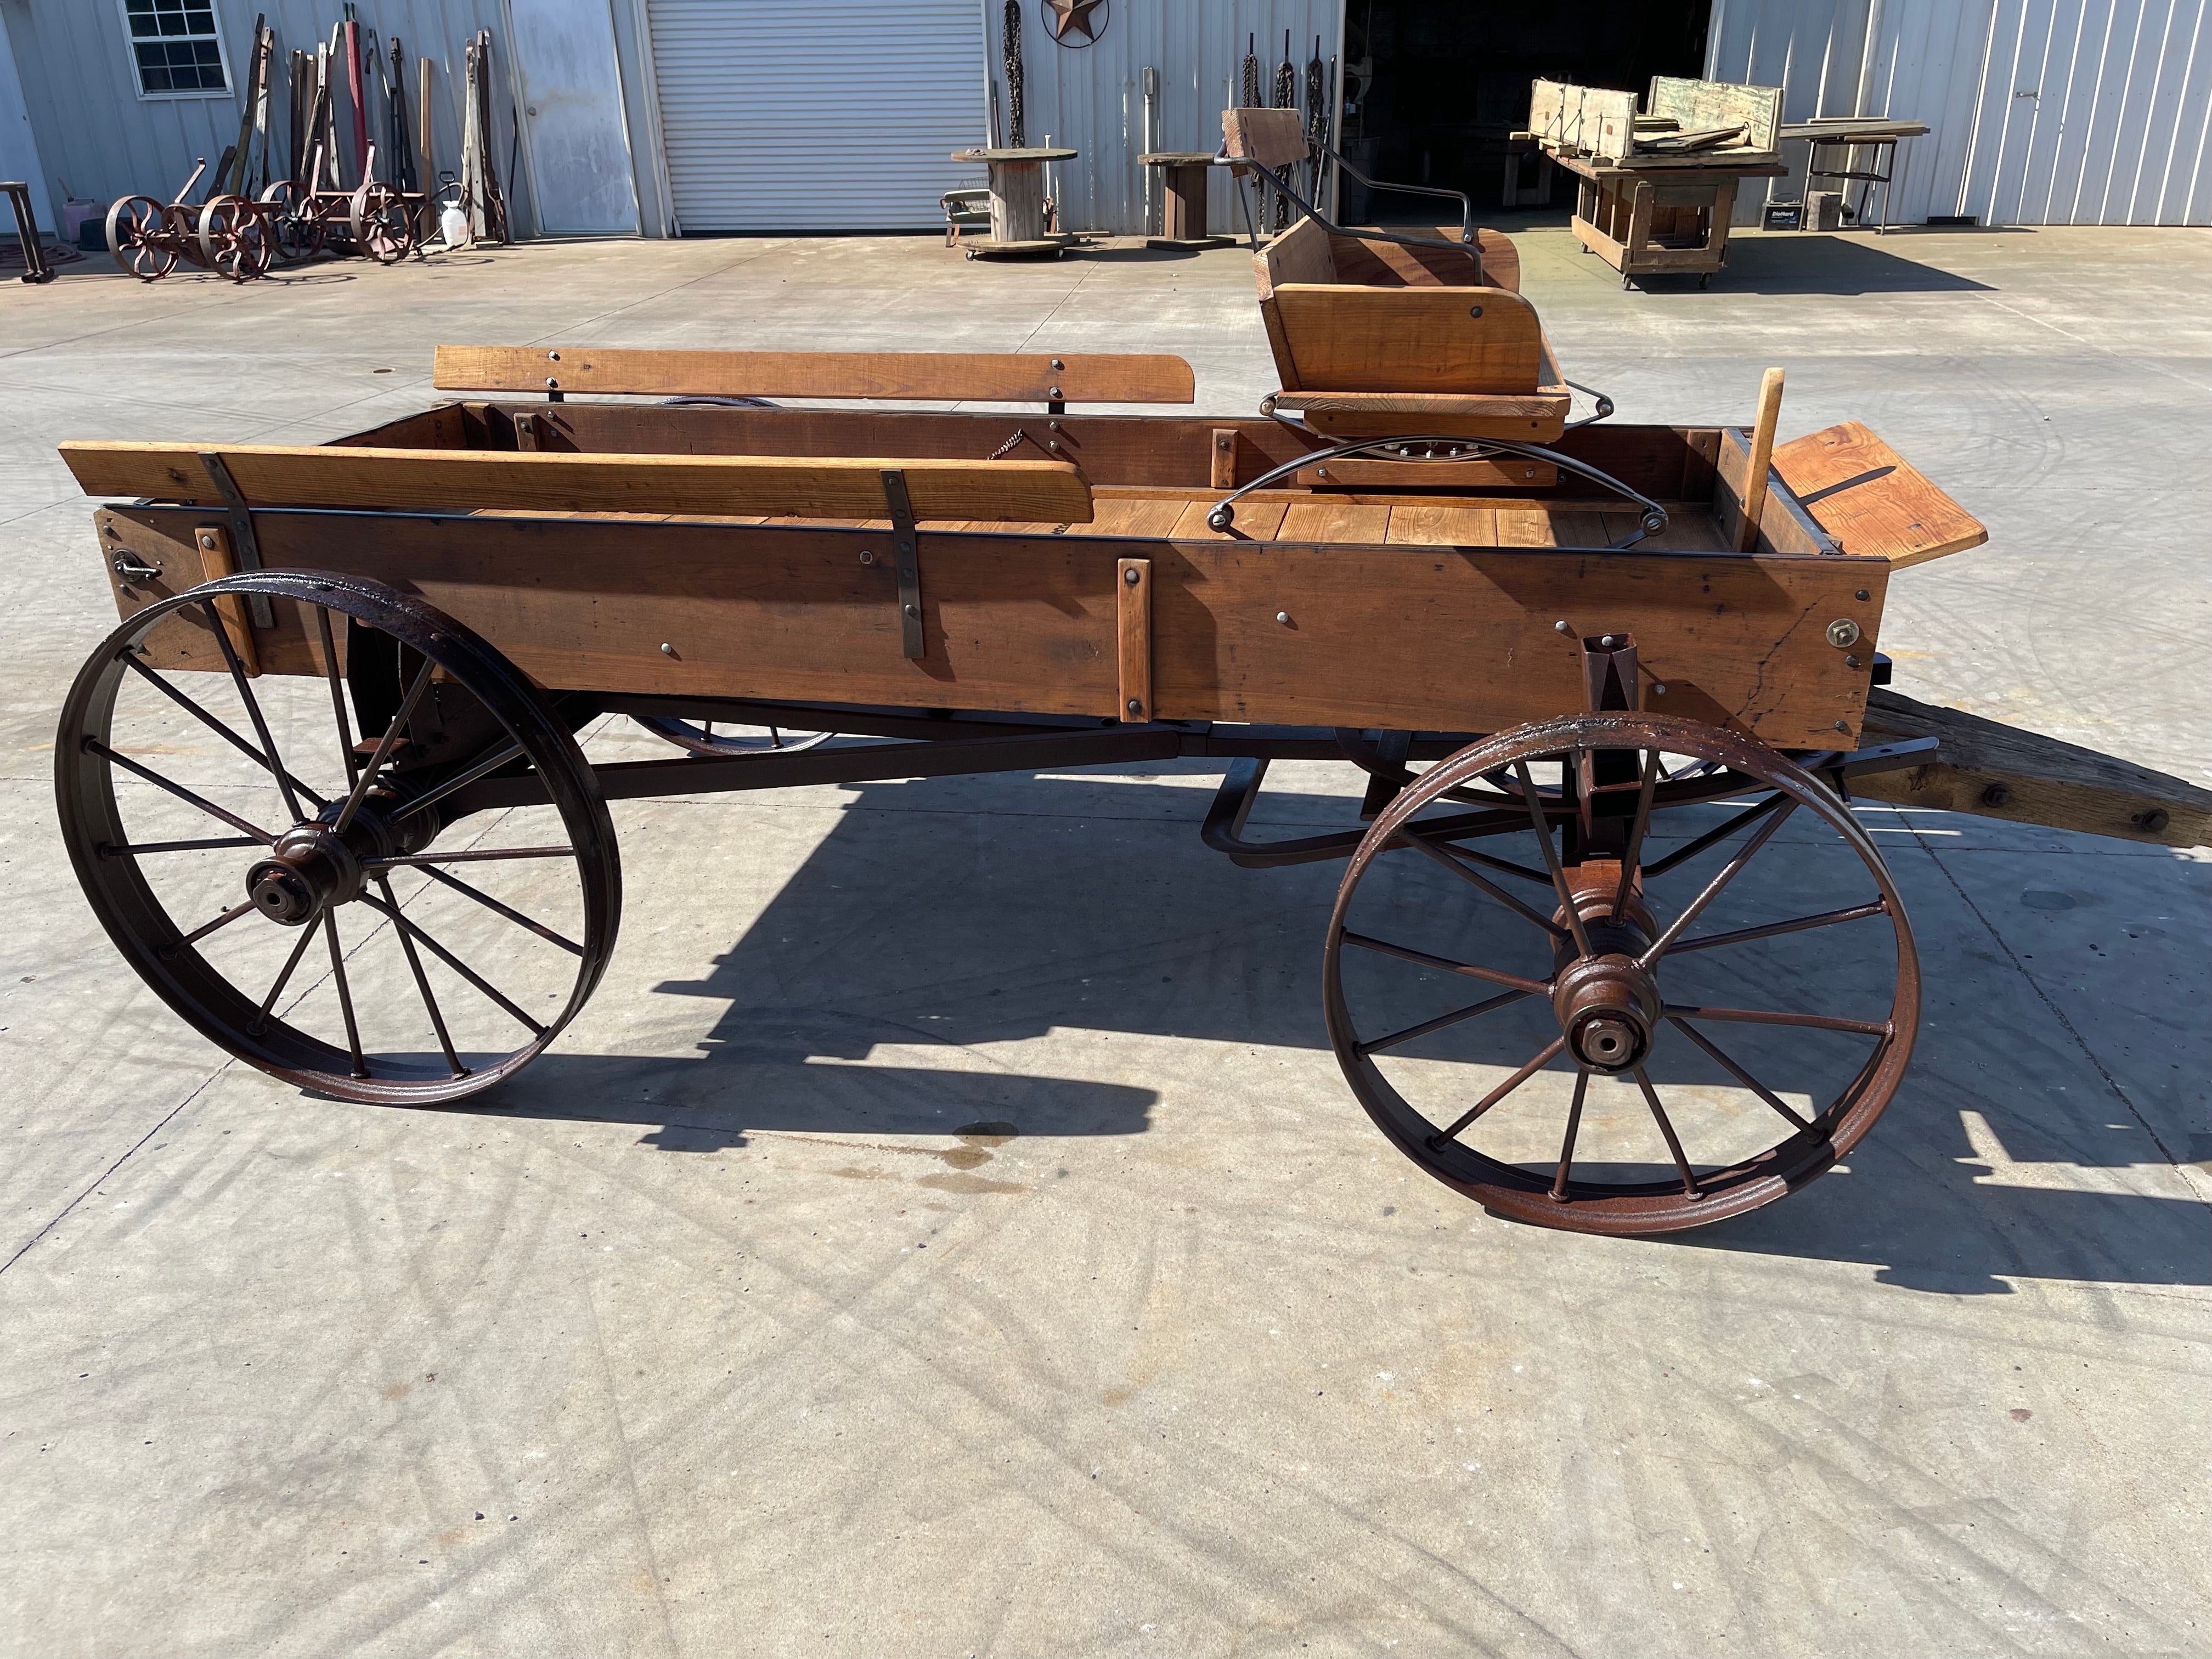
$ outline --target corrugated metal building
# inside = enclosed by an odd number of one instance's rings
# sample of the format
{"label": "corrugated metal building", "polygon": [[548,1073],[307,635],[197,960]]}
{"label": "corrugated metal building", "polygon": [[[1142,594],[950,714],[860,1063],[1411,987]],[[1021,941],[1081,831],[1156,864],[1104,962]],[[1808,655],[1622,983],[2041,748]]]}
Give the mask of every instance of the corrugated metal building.
{"label": "corrugated metal building", "polygon": [[[436,127],[441,168],[458,154],[460,48],[480,27],[495,36],[495,157],[524,230],[645,234],[921,229],[939,225],[939,194],[981,179],[949,152],[988,141],[993,84],[1006,102],[1000,46],[1006,0],[358,0],[363,25],[437,63]],[[1705,73],[1786,88],[1785,118],[1858,112],[1919,118],[1935,130],[1899,149],[1893,218],[1972,216],[1984,223],[2212,224],[2212,0],[1691,0],[1670,28],[1705,19]],[[1095,44],[1055,43],[1042,0],[1020,0],[1027,138],[1080,150],[1052,179],[1066,229],[1144,231],[1152,184],[1134,158],[1146,148],[1212,149],[1249,42],[1268,84],[1286,46],[1294,64],[1364,52],[1385,15],[1424,25],[1443,0],[1364,0],[1348,27],[1344,0],[1107,0]],[[326,40],[339,0],[0,0],[0,50],[12,58],[47,195],[169,194],[202,155],[213,161],[236,136],[240,78],[255,11],[269,13],[283,50]],[[1377,120],[1413,120],[1424,103],[1443,112],[1413,147],[1419,168],[1497,200],[1493,164],[1455,155],[1452,66],[1409,64],[1374,106]],[[1553,73],[1576,79],[1575,37],[1552,30],[1540,47]],[[1212,210],[1217,229],[1239,228],[1227,179],[1217,174]],[[1795,179],[1772,181],[1771,197],[1797,195]],[[1492,27],[1460,13],[1457,34]],[[1147,127],[1147,70],[1158,72]],[[1370,124],[1358,142],[1389,144]]]}

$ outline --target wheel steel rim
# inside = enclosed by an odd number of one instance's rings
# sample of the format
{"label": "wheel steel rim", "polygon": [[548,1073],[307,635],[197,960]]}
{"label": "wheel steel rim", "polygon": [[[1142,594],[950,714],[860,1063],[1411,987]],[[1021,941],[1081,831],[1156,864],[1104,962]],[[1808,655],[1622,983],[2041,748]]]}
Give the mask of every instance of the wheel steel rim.
{"label": "wheel steel rim", "polygon": [[[149,605],[120,626],[83,665],[65,705],[55,748],[58,817],[77,877],[104,928],[130,965],[186,1023],[239,1059],[297,1085],[345,1099],[382,1104],[435,1104],[494,1087],[540,1053],[579,1012],[605,969],[619,921],[621,886],[612,828],[594,779],[569,733],[519,672],[473,632],[410,596],[365,579],[258,572],[227,578]],[[442,785],[514,764],[529,764],[544,782],[564,839],[537,846],[439,849],[435,806]],[[418,735],[413,724],[354,736],[358,696],[330,643],[343,636],[348,660],[389,640],[410,681],[399,714],[438,705],[466,714],[488,735],[448,765],[410,773],[393,761]],[[158,751],[112,747],[118,693],[147,679],[193,720],[183,728],[246,779],[237,792],[185,789]],[[479,908],[534,936],[536,982],[554,981],[544,1018],[521,1006],[421,920],[422,896],[434,893],[485,928]],[[247,675],[222,626],[218,601],[252,593],[270,599],[283,634],[295,601],[300,626],[292,649],[310,652],[315,674]],[[235,858],[243,863],[244,897],[212,921],[187,927],[148,878],[162,860],[185,856]],[[581,924],[574,940],[476,886],[485,872],[517,866],[572,868]],[[118,771],[197,810],[199,839],[134,843],[117,794]],[[243,987],[210,951],[273,921],[296,929],[282,975]],[[143,641],[182,613],[206,629],[228,675],[145,666]],[[276,685],[304,699],[328,690],[323,741],[301,744],[295,720],[281,746],[262,708]],[[319,1031],[293,1024],[312,994],[329,986],[343,1018]],[[353,988],[373,967],[371,984],[411,985],[412,1006],[368,1005]],[[455,1048],[464,1017],[472,1030],[503,1029],[521,1041]],[[226,682],[247,714],[228,722],[204,706]],[[378,1047],[362,1035],[372,1029],[409,1033],[404,1048]],[[394,884],[420,872],[423,885],[404,898]],[[454,1001],[454,986],[480,990],[481,1002]]]}
{"label": "wheel steel rim", "polygon": [[761,738],[727,731],[717,732],[713,721],[692,722],[670,717],[633,715],[634,722],[653,735],[696,754],[720,757],[754,754],[792,753],[811,749],[827,741],[831,733],[793,732],[774,726],[755,729],[766,731],[768,737]]}
{"label": "wheel steel rim", "polygon": [[178,263],[178,254],[161,241],[167,215],[163,204],[143,195],[123,198],[110,207],[106,223],[106,237],[111,253],[123,270],[142,280],[151,282],[168,274]]}
{"label": "wheel steel rim", "polygon": [[[1892,1099],[1911,1060],[1920,1004],[1917,957],[1904,906],[1878,850],[1838,797],[1811,772],[1753,740],[1675,716],[1611,714],[1567,718],[1480,740],[1431,769],[1378,817],[1347,867],[1330,921],[1324,960],[1325,1011],[1333,1046],[1354,1095],[1392,1142],[1429,1174],[1503,1215],[1541,1225],[1602,1234],[1651,1234],[1702,1225],[1768,1204],[1818,1176],[1858,1144]],[[1427,966],[1489,981],[1474,988],[1491,994],[1449,1017],[1401,1031],[1370,1016],[1364,1031],[1345,985],[1346,956],[1404,955],[1406,949],[1352,926],[1353,902],[1385,851],[1401,859],[1443,861],[1476,884],[1498,927],[1524,927],[1529,909],[1550,909],[1539,924],[1560,935],[1552,970],[1521,975],[1413,951]],[[1860,1021],[1790,1010],[1723,1008],[1667,1000],[1668,958],[1887,915],[1897,956],[1886,1018]],[[1742,870],[1778,844],[1771,837],[1794,813],[1831,829],[1872,878],[1875,897],[1856,907],[1759,927],[1684,935]],[[1385,1072],[1395,1052],[1424,1035],[1541,995],[1553,1002],[1555,1042],[1539,1053],[1510,1054],[1521,1066],[1482,1095],[1454,1096],[1459,1115],[1423,1110]],[[1626,879],[1607,874],[1599,890],[1560,864],[1553,825],[1576,808],[1530,781],[1531,762],[1629,752],[1652,769],[1638,804]],[[1682,1057],[1698,1049],[1795,1124],[1758,1154],[1704,1165],[1679,1141],[1648,1058],[1663,1042]],[[1543,822],[1546,854],[1545,889],[1531,889],[1517,920],[1506,866],[1480,854],[1412,845],[1422,808],[1499,773],[1517,777]],[[1808,1019],[1827,1022],[1808,1029],[1872,1043],[1862,1065],[1826,1105],[1796,1112],[1713,1037],[1746,1024],[1801,1027]],[[1633,1079],[1677,1171],[1674,1180],[1597,1181],[1575,1174],[1577,1135],[1591,1079],[1607,1074]],[[1765,800],[1664,857],[1644,861],[1659,754],[1701,760],[1737,781],[1755,781]],[[1524,1083],[1556,1066],[1573,1075],[1573,1098],[1556,1124],[1559,1164],[1545,1173],[1481,1152],[1464,1138],[1510,1104]],[[1711,857],[1713,875],[1682,917],[1643,915],[1642,871],[1667,873]],[[1586,1043],[1626,1031],[1632,1048],[1640,1028],[1646,1054],[1605,1051],[1633,1064],[1593,1065]],[[1602,959],[1613,982],[1577,988],[1575,971]],[[1611,958],[1633,965],[1656,944],[1647,986]]]}

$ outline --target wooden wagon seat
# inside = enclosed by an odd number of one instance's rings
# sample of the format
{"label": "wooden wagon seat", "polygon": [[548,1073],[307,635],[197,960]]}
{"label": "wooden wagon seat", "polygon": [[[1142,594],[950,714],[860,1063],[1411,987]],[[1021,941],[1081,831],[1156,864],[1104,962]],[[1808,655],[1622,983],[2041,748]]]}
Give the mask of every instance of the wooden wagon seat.
{"label": "wooden wagon seat", "polygon": [[249,506],[375,508],[439,512],[510,511],[571,515],[639,514],[723,519],[763,516],[834,520],[881,520],[887,511],[884,471],[902,471],[915,515],[924,521],[1089,523],[1093,516],[1091,488],[1070,463],[1049,460],[639,455],[326,447],[224,446],[106,441],[64,443],[59,452],[88,495],[224,507],[225,497],[201,456],[216,455]]}
{"label": "wooden wagon seat", "polygon": [[435,349],[433,384],[440,390],[568,395],[579,394],[1060,404],[1191,404],[1194,399],[1194,377],[1188,362],[1176,355],[1127,354],[781,352],[611,349],[581,347],[441,345]]}
{"label": "wooden wagon seat", "polygon": [[1517,294],[1518,264],[1496,232],[1481,232],[1472,247],[1412,246],[1337,234],[1310,216],[1269,240],[1253,256],[1261,308],[1281,381],[1277,406],[1303,411],[1310,424],[1338,438],[1436,433],[1553,442],[1564,432],[1570,396],[1534,310]]}

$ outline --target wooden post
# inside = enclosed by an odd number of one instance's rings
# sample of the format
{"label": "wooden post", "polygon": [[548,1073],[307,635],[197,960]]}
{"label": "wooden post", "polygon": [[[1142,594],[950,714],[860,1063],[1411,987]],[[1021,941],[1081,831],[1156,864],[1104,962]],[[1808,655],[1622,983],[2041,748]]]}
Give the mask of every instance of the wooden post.
{"label": "wooden post", "polygon": [[1122,558],[1116,562],[1116,580],[1119,684],[1122,704],[1117,713],[1122,722],[1146,722],[1152,719],[1152,678],[1150,590],[1152,562],[1146,558]]}
{"label": "wooden post", "polygon": [[1756,543],[1766,491],[1784,378],[1784,369],[1773,367],[1765,371],[1761,384],[1744,491],[1742,522],[1739,532],[1738,550],[1749,551]]}
{"label": "wooden post", "polygon": [[[243,595],[228,594],[216,597],[212,605],[248,678],[260,675],[256,643]],[[200,559],[203,580],[210,581],[236,574],[239,568],[227,527],[218,525],[203,525],[195,529],[194,538]]]}

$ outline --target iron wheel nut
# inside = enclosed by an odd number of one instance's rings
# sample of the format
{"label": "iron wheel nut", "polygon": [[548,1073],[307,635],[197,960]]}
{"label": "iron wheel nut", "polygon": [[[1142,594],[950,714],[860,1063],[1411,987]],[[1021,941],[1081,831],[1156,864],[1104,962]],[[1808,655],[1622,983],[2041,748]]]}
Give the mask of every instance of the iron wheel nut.
{"label": "iron wheel nut", "polygon": [[1847,649],[1859,642],[1862,630],[1856,622],[1848,618],[1840,618],[1831,623],[1826,631],[1826,637],[1832,646],[1839,649]]}
{"label": "iron wheel nut", "polygon": [[2013,798],[2013,793],[2009,787],[2001,782],[1992,782],[1980,792],[1979,800],[1983,805],[1991,808],[2001,808],[2008,805]]}

